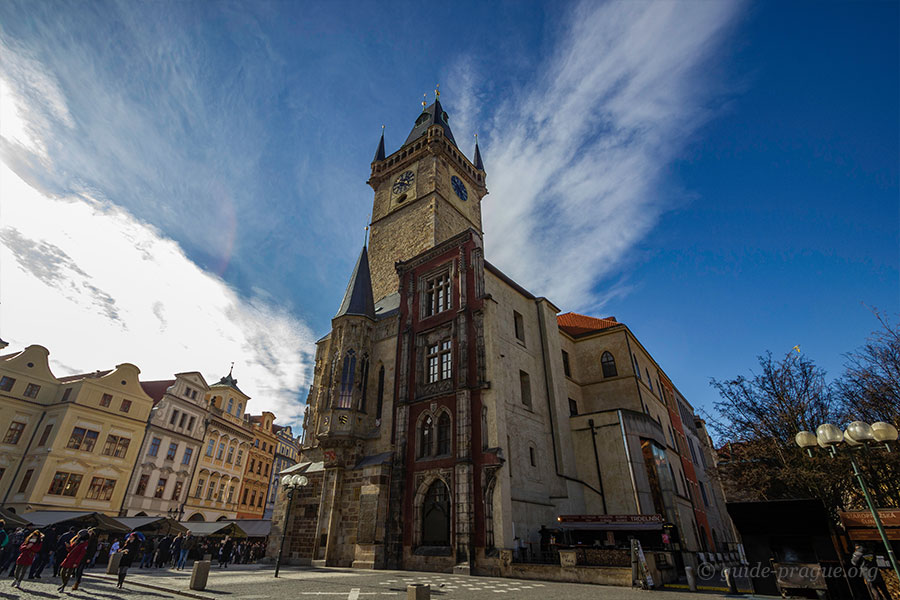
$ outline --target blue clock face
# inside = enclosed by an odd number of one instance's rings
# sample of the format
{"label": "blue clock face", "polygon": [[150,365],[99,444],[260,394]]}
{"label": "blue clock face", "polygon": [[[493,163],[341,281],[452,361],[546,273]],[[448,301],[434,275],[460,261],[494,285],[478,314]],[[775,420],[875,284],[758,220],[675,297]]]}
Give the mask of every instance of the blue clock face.
{"label": "blue clock face", "polygon": [[407,190],[410,186],[414,179],[414,174],[411,170],[406,172],[399,176],[392,186],[392,190],[394,194],[399,194]]}
{"label": "blue clock face", "polygon": [[461,200],[466,201],[467,199],[467,190],[465,186],[461,180],[456,176],[451,176],[451,183],[454,190],[457,195]]}

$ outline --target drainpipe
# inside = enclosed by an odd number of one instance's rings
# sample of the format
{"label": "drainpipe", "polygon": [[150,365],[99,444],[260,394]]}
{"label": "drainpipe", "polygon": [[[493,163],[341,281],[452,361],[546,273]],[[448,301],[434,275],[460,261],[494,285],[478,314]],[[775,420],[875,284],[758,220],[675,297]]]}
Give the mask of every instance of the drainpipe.
{"label": "drainpipe", "polygon": [[595,425],[593,419],[588,419],[588,424],[590,428],[597,473],[598,481],[598,486],[600,490],[604,514],[608,514],[608,511],[605,496],[603,485],[598,451],[597,447]]}
{"label": "drainpipe", "polygon": [[43,420],[46,415],[46,411],[42,411],[41,415],[30,438],[23,454],[23,458],[19,463],[4,497],[3,503],[5,506],[9,495],[13,487],[13,483],[15,482],[29,452],[32,444]]}

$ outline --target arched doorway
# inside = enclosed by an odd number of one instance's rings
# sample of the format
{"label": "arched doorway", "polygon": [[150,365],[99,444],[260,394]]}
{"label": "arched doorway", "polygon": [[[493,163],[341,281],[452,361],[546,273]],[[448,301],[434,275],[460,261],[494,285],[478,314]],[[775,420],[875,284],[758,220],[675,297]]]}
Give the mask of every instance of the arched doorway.
{"label": "arched doorway", "polygon": [[189,517],[188,520],[190,522],[205,522],[205,520],[202,514],[200,513],[195,513]]}
{"label": "arched doorway", "polygon": [[446,484],[440,480],[436,480],[431,484],[425,495],[422,508],[422,544],[426,546],[450,546],[450,522],[451,518],[450,507],[450,495]]}
{"label": "arched doorway", "polygon": [[221,516],[215,521],[220,522],[228,520],[226,516],[224,515],[222,516]]}

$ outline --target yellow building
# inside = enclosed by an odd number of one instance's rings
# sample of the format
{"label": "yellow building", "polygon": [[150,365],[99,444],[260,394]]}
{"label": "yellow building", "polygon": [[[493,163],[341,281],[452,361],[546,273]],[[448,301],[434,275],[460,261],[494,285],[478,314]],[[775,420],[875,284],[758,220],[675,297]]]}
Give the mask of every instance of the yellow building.
{"label": "yellow building", "polygon": [[264,411],[263,415],[249,416],[249,422],[253,429],[254,437],[253,444],[250,449],[250,457],[243,478],[238,519],[263,519],[271,477],[275,451],[278,441],[273,431],[274,413]]}
{"label": "yellow building", "polygon": [[48,364],[49,351],[41,346],[33,345],[20,352],[0,357],[0,496],[3,506],[21,513],[37,510],[70,509],[97,511],[110,515],[118,515],[123,503],[129,479],[136,461],[153,401],[142,389],[138,380],[140,370],[132,364],[124,363],[111,370],[58,378],[53,375]]}
{"label": "yellow building", "polygon": [[250,398],[237,387],[237,381],[230,373],[217,383],[211,385],[207,398],[209,402],[204,442],[183,514],[189,521],[212,521],[236,518],[239,507],[239,495],[246,461],[249,455],[254,436],[251,426],[243,417]]}

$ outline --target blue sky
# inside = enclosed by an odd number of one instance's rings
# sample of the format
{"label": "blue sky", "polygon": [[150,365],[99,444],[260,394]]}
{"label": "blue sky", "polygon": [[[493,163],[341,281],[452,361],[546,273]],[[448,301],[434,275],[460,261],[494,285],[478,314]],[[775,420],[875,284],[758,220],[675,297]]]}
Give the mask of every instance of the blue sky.
{"label": "blue sky", "polygon": [[362,241],[373,195],[365,183],[382,123],[390,153],[407,137],[423,95],[439,83],[457,142],[471,157],[473,133],[478,132],[491,191],[484,204],[487,257],[531,290],[566,309],[619,318],[630,326],[692,403],[704,409],[715,399],[708,381],[748,372],[763,351],[785,352],[796,344],[833,375],[839,374],[843,353],[860,345],[877,324],[868,306],[896,316],[900,309],[898,217],[898,4],[891,2],[641,2],[269,3],[184,2],[60,3],[30,2],[0,4],[0,158],[0,335],[16,347],[38,342],[49,347],[57,374],[134,362],[152,379],[195,368],[214,381],[231,363],[256,412],[268,407],[290,422],[302,412],[315,338],[327,331]]}

